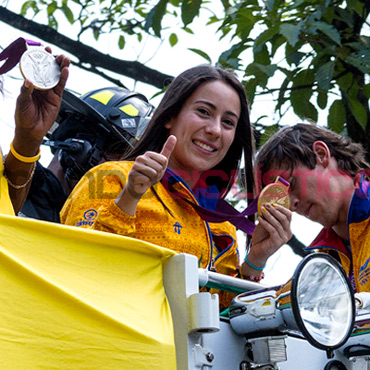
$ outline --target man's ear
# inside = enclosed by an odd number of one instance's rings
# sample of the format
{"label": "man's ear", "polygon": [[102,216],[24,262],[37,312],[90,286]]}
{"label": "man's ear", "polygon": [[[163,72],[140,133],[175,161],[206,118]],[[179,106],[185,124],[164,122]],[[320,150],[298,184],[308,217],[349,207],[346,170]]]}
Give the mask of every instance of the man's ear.
{"label": "man's ear", "polygon": [[325,142],[321,141],[315,141],[312,148],[316,158],[316,163],[321,165],[325,168],[327,167],[330,161],[331,156],[330,151],[328,147]]}

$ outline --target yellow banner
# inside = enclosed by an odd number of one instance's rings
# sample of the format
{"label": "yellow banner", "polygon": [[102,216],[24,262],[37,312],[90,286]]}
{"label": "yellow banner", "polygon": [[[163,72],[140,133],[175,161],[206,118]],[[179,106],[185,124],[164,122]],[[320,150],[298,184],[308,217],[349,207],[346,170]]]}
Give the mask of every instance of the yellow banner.
{"label": "yellow banner", "polygon": [[175,252],[136,240],[115,235],[11,216],[0,215],[0,300],[0,370],[28,369],[109,370],[141,369],[174,370],[176,366],[173,327],[169,305],[162,283],[162,265]]}

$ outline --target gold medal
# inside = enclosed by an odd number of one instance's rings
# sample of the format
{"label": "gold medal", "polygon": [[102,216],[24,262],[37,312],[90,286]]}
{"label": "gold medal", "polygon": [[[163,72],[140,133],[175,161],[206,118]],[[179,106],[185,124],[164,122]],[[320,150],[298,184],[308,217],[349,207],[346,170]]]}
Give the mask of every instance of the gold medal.
{"label": "gold medal", "polygon": [[23,77],[29,79],[33,83],[34,87],[40,90],[46,90],[54,88],[58,84],[61,73],[60,68],[55,59],[55,58],[42,47],[35,46],[31,46],[23,53],[20,62],[20,70]]}
{"label": "gold medal", "polygon": [[273,204],[277,204],[289,209],[290,205],[289,189],[290,183],[280,177],[277,177],[274,183],[267,185],[261,192],[258,199],[258,212],[259,216],[262,216],[262,209],[266,203]]}

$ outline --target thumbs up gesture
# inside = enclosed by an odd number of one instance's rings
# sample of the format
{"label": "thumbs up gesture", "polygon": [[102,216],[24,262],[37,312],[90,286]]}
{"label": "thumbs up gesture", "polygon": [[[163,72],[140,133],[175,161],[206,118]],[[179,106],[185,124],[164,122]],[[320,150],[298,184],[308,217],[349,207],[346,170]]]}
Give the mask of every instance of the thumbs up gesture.
{"label": "thumbs up gesture", "polygon": [[144,154],[137,157],[128,175],[127,184],[119,196],[116,200],[116,204],[127,214],[134,215],[136,211],[136,207],[138,202],[146,191],[161,180],[167,168],[169,159],[173,150],[174,150],[177,140],[176,136],[170,135],[164,145],[160,153],[149,151],[145,152]]}

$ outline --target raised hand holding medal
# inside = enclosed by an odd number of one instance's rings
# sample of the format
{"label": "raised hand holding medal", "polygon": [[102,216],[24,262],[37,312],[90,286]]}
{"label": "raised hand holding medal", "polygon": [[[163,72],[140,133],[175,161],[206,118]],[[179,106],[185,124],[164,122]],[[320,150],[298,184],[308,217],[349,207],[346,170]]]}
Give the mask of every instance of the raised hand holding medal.
{"label": "raised hand holding medal", "polygon": [[55,87],[59,82],[61,74],[60,68],[56,61],[56,59],[41,46],[30,46],[22,55],[19,65],[22,76],[32,82],[35,88],[41,90],[47,90]]}
{"label": "raised hand holding medal", "polygon": [[43,138],[54,122],[58,113],[62,98],[64,89],[68,75],[69,58],[62,55],[54,58],[49,47],[44,48],[40,42],[29,40],[22,38],[18,38],[7,47],[0,54],[0,62],[5,61],[0,67],[0,74],[5,74],[13,68],[20,62],[20,70],[25,80],[18,98],[15,115],[16,125],[15,129],[14,148],[24,156],[32,156],[36,153]]}
{"label": "raised hand holding medal", "polygon": [[0,62],[5,61],[0,67],[0,75],[8,72],[22,59],[21,73],[25,79],[16,103],[15,118],[15,132],[14,139],[10,146],[11,150],[4,161],[4,165],[9,186],[9,194],[16,213],[21,209],[36,169],[36,162],[40,156],[40,146],[44,137],[55,121],[61,104],[64,89],[68,75],[69,59],[61,54],[55,59],[51,54],[51,49],[41,47],[39,42],[18,38],[0,53]]}
{"label": "raised hand holding medal", "polygon": [[10,71],[19,61],[21,73],[25,80],[30,80],[36,89],[42,90],[46,90],[54,88],[59,83],[61,75],[61,66],[50,52],[50,48],[47,50],[42,46],[40,42],[18,38],[0,53],[0,61],[5,61],[4,63],[0,68],[0,75]]}
{"label": "raised hand holding medal", "polygon": [[277,204],[289,209],[290,205],[289,190],[289,186],[290,186],[289,182],[284,179],[280,177],[277,177],[274,183],[267,185],[261,192],[258,199],[258,212],[259,216],[262,216],[262,210],[265,204]]}

